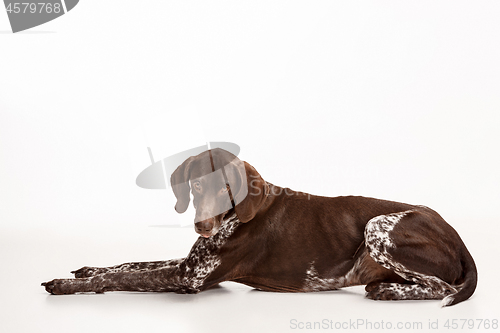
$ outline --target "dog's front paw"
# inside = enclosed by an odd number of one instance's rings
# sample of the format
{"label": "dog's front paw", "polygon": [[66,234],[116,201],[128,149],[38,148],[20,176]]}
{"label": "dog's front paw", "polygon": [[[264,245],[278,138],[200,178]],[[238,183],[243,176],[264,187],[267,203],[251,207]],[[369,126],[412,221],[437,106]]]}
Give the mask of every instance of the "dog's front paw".
{"label": "dog's front paw", "polygon": [[75,278],[80,278],[91,277],[100,274],[99,268],[85,266],[75,271],[71,271],[72,274],[74,274]]}
{"label": "dog's front paw", "polygon": [[60,295],[65,294],[64,289],[64,280],[60,279],[54,279],[54,280],[47,282],[42,283],[41,286],[44,286],[46,291],[51,294],[54,295]]}
{"label": "dog's front paw", "polygon": [[79,279],[55,279],[51,281],[40,284],[45,287],[45,290],[51,294],[56,295],[63,295],[79,293],[92,292],[96,292],[98,293],[103,292],[101,288],[92,284],[92,278],[83,278]]}

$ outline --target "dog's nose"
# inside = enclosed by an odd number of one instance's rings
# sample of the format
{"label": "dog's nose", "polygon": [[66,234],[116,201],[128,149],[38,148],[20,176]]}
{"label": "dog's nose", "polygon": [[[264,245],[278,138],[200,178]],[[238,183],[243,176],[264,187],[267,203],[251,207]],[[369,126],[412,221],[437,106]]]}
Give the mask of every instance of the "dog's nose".
{"label": "dog's nose", "polygon": [[203,221],[195,223],[195,231],[200,234],[203,235],[207,235],[212,231],[213,227],[213,223],[212,223],[209,221]]}

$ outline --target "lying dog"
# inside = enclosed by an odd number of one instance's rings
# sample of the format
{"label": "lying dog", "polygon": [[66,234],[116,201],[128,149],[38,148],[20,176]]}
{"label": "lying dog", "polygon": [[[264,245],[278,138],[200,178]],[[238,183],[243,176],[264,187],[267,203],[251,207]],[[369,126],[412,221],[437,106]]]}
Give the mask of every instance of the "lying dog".
{"label": "lying dog", "polygon": [[200,235],[186,258],[153,262],[129,263],[106,268],[84,267],[74,272],[76,279],[57,279],[42,284],[50,294],[70,294],[82,292],[133,291],[197,293],[224,281],[235,281],[261,290],[281,292],[305,292],[331,290],[354,285],[366,285],[367,297],[376,300],[409,300],[442,299],[442,306],[454,305],[469,298],[475,290],[477,279],[475,263],[457,232],[434,211],[426,207],[362,197],[325,197],[309,195],[273,185],[265,181],[252,166],[223,149],[213,149],[189,158],[177,168],[171,177],[172,188],[177,199],[176,212],[183,213],[189,205],[191,189],[196,210],[195,229]]}

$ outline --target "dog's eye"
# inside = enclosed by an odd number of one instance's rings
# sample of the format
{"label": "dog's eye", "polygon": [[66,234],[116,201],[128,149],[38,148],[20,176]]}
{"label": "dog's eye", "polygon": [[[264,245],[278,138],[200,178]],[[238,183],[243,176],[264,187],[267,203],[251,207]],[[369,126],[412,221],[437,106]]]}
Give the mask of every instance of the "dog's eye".
{"label": "dog's eye", "polygon": [[193,184],[193,188],[198,191],[202,190],[201,189],[201,185],[200,182],[194,182]]}

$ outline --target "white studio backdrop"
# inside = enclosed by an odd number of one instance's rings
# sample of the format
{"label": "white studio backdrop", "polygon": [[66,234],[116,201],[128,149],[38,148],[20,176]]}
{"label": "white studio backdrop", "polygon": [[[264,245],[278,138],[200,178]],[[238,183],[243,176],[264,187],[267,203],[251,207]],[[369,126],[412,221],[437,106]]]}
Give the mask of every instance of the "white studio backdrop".
{"label": "white studio backdrop", "polygon": [[[452,217],[496,217],[499,192],[498,123],[499,56],[497,2],[484,2],[481,6],[466,2],[361,2],[347,3],[319,2],[185,3],[148,3],[147,7],[119,1],[95,4],[89,1],[80,3],[76,11],[25,34],[9,34],[5,15],[0,22],[2,33],[0,124],[2,202],[7,203],[2,224],[7,225],[24,214],[34,214],[45,223],[61,224],[87,215],[86,222],[112,223],[103,215],[112,214],[135,224],[139,216],[161,223],[173,208],[151,202],[173,200],[171,194],[138,189],[134,184],[140,157],[148,164],[147,149],[130,164],[130,136],[136,128],[160,117],[173,120],[156,126],[164,128],[170,151],[180,150],[194,138],[234,142],[242,148],[240,156],[255,166],[269,182],[322,195],[357,194],[430,205]],[[30,217],[18,223],[39,223]],[[186,106],[197,111],[179,114]],[[202,135],[195,130],[201,126],[206,132]],[[108,15],[113,10],[115,14],[110,22]],[[92,204],[91,210],[81,208]]]}
{"label": "white studio backdrop", "polygon": [[229,141],[241,146],[240,158],[252,164],[268,182],[297,190],[325,196],[362,195],[428,206],[438,211],[460,234],[473,253],[492,254],[475,260],[485,263],[499,253],[494,241],[499,235],[500,163],[499,150],[500,92],[500,3],[496,1],[245,1],[151,1],[147,2],[82,0],[69,14],[30,30],[12,35],[6,13],[0,9],[0,229],[5,235],[12,230],[46,230],[78,233],[85,228],[155,227],[193,220],[192,210],[181,216],[174,212],[175,198],[170,190],[144,190],[135,185],[136,175],[151,163],[146,146],[152,146],[156,160],[210,141]]}

